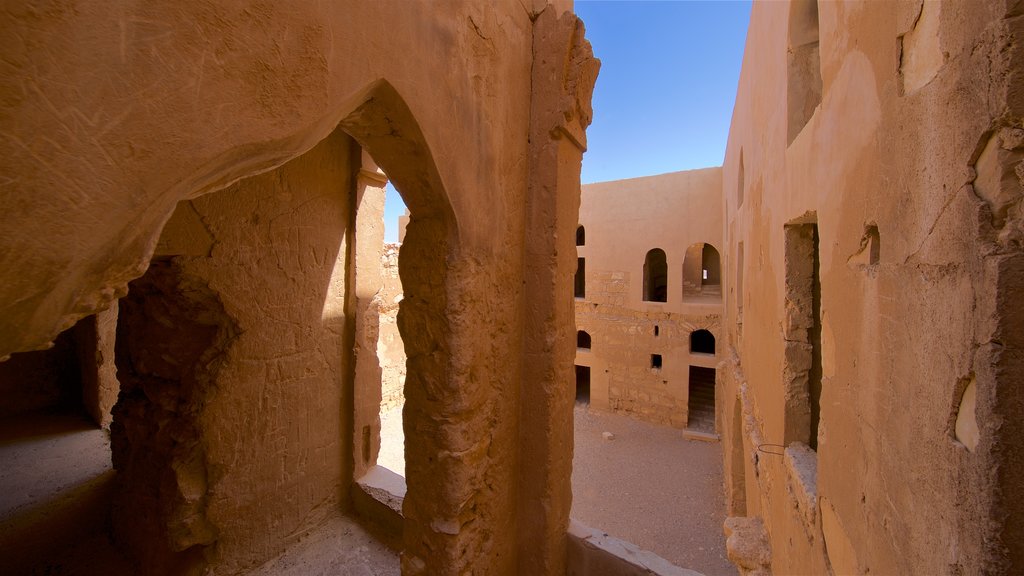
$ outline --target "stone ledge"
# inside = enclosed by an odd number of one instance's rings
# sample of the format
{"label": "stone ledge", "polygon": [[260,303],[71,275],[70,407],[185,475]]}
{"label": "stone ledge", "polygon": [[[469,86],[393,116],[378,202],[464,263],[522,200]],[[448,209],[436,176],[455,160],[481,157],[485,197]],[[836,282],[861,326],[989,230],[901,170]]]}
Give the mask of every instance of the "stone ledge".
{"label": "stone ledge", "polygon": [[604,576],[704,576],[699,572],[678,567],[654,553],[643,550],[633,544],[612,537],[605,533],[586,526],[571,518],[567,535],[569,540],[567,576],[583,576],[597,574]]}
{"label": "stone ledge", "polygon": [[407,489],[405,479],[396,473],[382,466],[375,465],[361,478],[357,482],[358,486],[367,494],[400,515],[402,514],[402,507]]}
{"label": "stone ledge", "polygon": [[787,474],[787,486],[789,494],[793,501],[809,534],[814,534],[816,530],[817,518],[817,453],[804,443],[793,442],[785,450],[785,462]]}
{"label": "stone ledge", "polygon": [[352,488],[353,505],[356,513],[367,529],[387,545],[396,550],[401,550],[404,527],[404,518],[402,511],[406,489],[405,478],[382,466],[373,466],[363,477],[356,481]]}

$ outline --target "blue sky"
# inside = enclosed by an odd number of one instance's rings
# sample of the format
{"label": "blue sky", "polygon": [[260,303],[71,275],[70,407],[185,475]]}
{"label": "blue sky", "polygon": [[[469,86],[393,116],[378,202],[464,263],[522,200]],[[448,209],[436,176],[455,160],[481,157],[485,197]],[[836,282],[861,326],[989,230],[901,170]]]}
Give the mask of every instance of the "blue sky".
{"label": "blue sky", "polygon": [[[602,65],[593,97],[594,119],[588,131],[588,150],[583,158],[582,183],[589,183],[722,165],[738,80],[751,6],[751,0],[575,0],[575,11],[585,24],[587,37]],[[397,219],[406,209],[396,191],[389,184],[385,210],[385,242],[397,242]]]}

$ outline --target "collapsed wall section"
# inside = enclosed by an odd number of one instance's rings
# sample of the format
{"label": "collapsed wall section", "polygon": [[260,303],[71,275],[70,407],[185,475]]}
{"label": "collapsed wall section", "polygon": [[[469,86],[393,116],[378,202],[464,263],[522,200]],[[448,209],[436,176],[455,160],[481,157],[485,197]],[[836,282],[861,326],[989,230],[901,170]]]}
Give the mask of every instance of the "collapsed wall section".
{"label": "collapsed wall section", "polygon": [[352,185],[352,141],[339,131],[306,154],[273,171],[241,181],[220,192],[182,203],[164,230],[158,254],[146,275],[132,285],[120,315],[118,365],[127,376],[114,418],[113,449],[121,488],[115,513],[115,533],[149,573],[169,573],[210,564],[229,574],[266,559],[334,510],[344,507],[352,450],[344,441],[347,424],[345,387],[347,318],[344,314],[346,240]]}

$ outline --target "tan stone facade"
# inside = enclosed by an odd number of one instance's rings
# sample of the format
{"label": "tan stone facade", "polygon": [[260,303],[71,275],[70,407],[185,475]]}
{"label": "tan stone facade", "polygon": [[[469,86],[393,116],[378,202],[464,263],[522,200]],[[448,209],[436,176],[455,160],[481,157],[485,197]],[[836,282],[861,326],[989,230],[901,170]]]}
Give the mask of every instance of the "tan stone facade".
{"label": "tan stone facade", "polygon": [[[397,549],[406,575],[645,573],[638,565],[594,553],[598,533],[571,524],[573,364],[589,370],[591,404],[676,426],[692,425],[690,367],[714,369],[714,423],[722,441],[730,553],[745,574],[1012,574],[1024,571],[1024,404],[1022,198],[1024,194],[1024,5],[1019,0],[755,3],[723,167],[589,186],[577,193],[597,64],[569,2],[510,2],[386,0],[312,3],[178,2],[171,4],[38,2],[6,9],[0,19],[0,95],[0,357],[11,357],[0,370],[5,415],[52,407],[75,394],[99,426],[109,424],[116,475],[100,518],[138,574],[245,574],[289,548],[332,514],[359,515]],[[380,407],[395,397],[389,291],[395,260],[379,226],[385,171],[411,210],[398,261],[403,295],[395,321],[405,352],[406,492],[391,515],[358,506],[380,447]],[[4,573],[33,573],[37,549],[3,531]],[[693,332],[714,336],[714,357],[692,352]],[[121,393],[111,412],[114,366]]]}
{"label": "tan stone facade", "polygon": [[1021,464],[1024,415],[1020,392],[1022,323],[1020,217],[1024,63],[1024,21],[1021,2],[799,2],[755,2],[723,171],[725,308],[719,411],[731,513],[763,521],[734,525],[730,544],[742,566],[754,571],[767,560],[756,527],[763,525],[773,573],[900,574],[1017,573],[1024,565]]}
{"label": "tan stone facade", "polygon": [[407,490],[398,537],[405,574],[562,574],[566,569],[572,434],[571,393],[558,384],[571,381],[572,259],[581,160],[598,66],[569,3],[456,1],[445,5],[404,1],[255,4],[245,2],[29,6],[5,11],[0,23],[6,71],[0,80],[5,211],[0,214],[0,356],[41,348],[78,320],[121,300],[116,351],[122,389],[111,429],[117,480],[113,521],[115,540],[143,573],[244,573],[279,553],[332,513],[350,512],[359,471],[373,464],[381,398],[374,283],[379,286],[381,239],[370,221],[379,221],[384,170],[412,213],[399,257],[404,294],[397,320],[408,356],[405,409]]}
{"label": "tan stone facade", "polygon": [[381,259],[381,289],[378,296],[380,329],[379,333],[377,355],[381,368],[381,385],[382,395],[380,409],[385,412],[404,405],[404,389],[406,378],[406,357],[403,342],[398,328],[397,319],[401,301],[404,295],[399,274],[398,256],[400,244],[385,244]]}
{"label": "tan stone facade", "polygon": [[[592,409],[620,411],[649,421],[679,427],[688,426],[691,367],[713,372],[718,362],[718,348],[691,350],[691,334],[705,330],[717,343],[722,333],[722,302],[718,248],[723,245],[721,190],[721,168],[712,168],[582,186],[577,252],[585,278],[582,296],[576,296],[576,328],[590,340],[589,346],[577,344],[576,364],[579,384],[589,377],[589,398]],[[655,270],[661,263],[645,262],[650,252],[659,250],[664,253],[664,270]],[[709,255],[704,263],[704,246]]]}

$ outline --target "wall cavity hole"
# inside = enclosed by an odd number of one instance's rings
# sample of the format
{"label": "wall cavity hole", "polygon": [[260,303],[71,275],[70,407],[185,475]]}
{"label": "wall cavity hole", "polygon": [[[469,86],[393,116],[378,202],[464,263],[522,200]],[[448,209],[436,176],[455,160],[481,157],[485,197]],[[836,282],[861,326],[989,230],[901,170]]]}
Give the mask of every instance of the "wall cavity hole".
{"label": "wall cavity hole", "polygon": [[971,452],[976,451],[980,438],[980,434],[976,414],[976,381],[973,375],[961,394],[954,427],[954,438]]}

